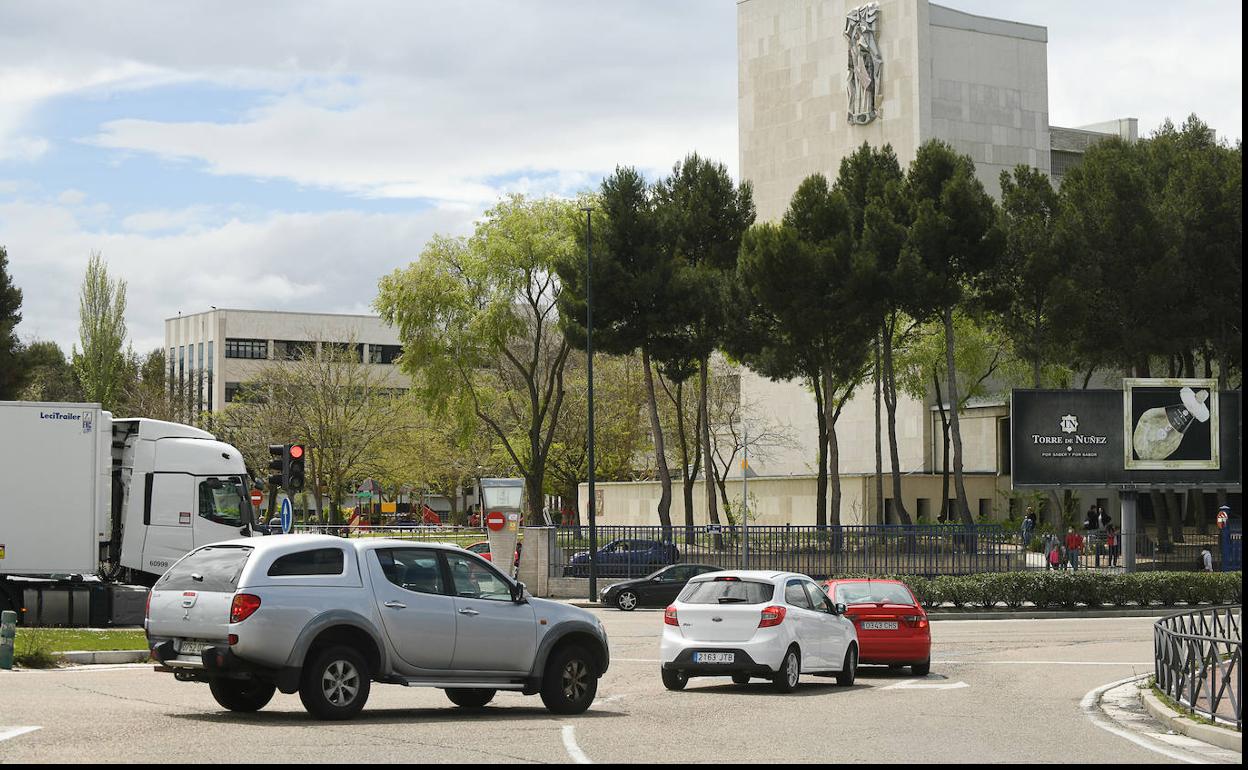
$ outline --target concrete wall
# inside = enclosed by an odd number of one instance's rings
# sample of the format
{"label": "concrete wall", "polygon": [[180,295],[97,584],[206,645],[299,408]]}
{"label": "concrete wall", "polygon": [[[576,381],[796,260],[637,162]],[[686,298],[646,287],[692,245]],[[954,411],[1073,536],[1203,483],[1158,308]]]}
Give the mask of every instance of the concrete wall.
{"label": "concrete wall", "polygon": [[1023,163],[1046,172],[1050,171],[1047,74],[1047,30],[1042,27],[977,16],[934,5],[930,7],[930,44],[928,49],[931,75],[931,132],[923,137],[947,140],[958,152],[969,155],[975,161],[977,174],[991,195],[999,195],[999,174]]}
{"label": "concrete wall", "polygon": [[912,159],[921,137],[930,135],[930,102],[921,96],[929,91],[931,71],[927,65],[928,0],[880,0],[882,19],[879,43],[884,62],[882,116],[868,125],[848,125],[846,118],[848,108],[845,81],[848,42],[844,36],[846,13],[864,0],[739,0],[738,5],[739,96],[739,146],[741,175],[752,183],[760,221],[779,219],[798,184],[807,176],[818,171],[835,178],[841,159],[866,141],[874,145],[891,144],[904,165]]}
{"label": "concrete wall", "polygon": [[[815,476],[754,477],[748,481],[751,523],[759,525],[814,525],[817,482]],[[659,524],[656,510],[661,493],[658,481],[598,483],[601,500],[596,522],[605,526],[654,526]],[[874,475],[842,475],[841,523],[846,525],[881,524],[876,514]],[[1008,517],[1009,478],[992,474],[972,474],[965,477],[970,506],[973,514],[978,513],[981,500],[986,500],[994,518]],[[902,497],[912,517],[918,514],[920,500],[926,500],[931,522],[939,512],[942,481],[939,475],[915,473],[904,476]],[[694,489],[694,523],[699,526],[709,523],[703,484],[697,483]],[[673,484],[672,524],[682,524],[686,521],[679,482]],[[741,509],[742,483],[739,477],[725,483],[734,512]],[[579,487],[581,511],[588,511],[588,487],[584,483]],[[892,498],[891,477],[884,478],[886,499]],[[721,522],[726,523],[722,509]]]}

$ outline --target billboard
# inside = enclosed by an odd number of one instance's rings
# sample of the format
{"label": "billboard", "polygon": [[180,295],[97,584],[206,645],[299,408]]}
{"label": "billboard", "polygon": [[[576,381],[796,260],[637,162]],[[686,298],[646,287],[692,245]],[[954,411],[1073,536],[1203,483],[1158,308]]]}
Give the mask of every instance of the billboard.
{"label": "billboard", "polygon": [[1167,487],[1180,486],[1233,487],[1241,484],[1241,394],[1237,391],[1219,392],[1213,379],[1126,379],[1121,390],[1014,390],[1011,399],[1011,470],[1014,487]]}

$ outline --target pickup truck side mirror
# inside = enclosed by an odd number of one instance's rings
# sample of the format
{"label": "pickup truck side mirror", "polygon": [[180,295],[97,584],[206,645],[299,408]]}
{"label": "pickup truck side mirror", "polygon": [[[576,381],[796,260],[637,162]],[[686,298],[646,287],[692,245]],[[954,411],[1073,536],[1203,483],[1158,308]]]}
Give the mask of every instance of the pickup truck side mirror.
{"label": "pickup truck side mirror", "polygon": [[847,606],[843,603],[835,603],[833,606],[835,614],[840,615],[844,615],[847,611]]}
{"label": "pickup truck side mirror", "polygon": [[522,582],[518,582],[512,585],[512,601],[517,604],[522,604],[527,603],[527,586]]}

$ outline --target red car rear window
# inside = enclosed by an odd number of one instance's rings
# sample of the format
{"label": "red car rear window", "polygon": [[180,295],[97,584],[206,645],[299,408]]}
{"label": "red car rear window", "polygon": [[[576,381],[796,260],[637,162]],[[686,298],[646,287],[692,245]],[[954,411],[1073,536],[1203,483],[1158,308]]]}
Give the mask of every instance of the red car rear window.
{"label": "red car rear window", "polygon": [[838,583],[835,588],[834,601],[845,605],[876,603],[881,604],[894,604],[915,605],[915,600],[906,586],[894,583],[874,582],[864,582]]}

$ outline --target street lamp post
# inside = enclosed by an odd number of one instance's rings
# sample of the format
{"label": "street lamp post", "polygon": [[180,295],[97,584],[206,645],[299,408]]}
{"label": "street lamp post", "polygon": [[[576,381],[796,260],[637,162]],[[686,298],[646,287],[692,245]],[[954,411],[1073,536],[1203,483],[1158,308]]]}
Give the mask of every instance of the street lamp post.
{"label": "street lamp post", "polygon": [[592,283],[592,207],[585,207],[587,222],[586,248],[587,256],[586,268],[587,340],[587,376],[588,382],[587,393],[588,427],[587,434],[588,486],[589,549],[589,601],[595,601],[597,597],[597,560],[595,467],[594,399],[593,354]]}

